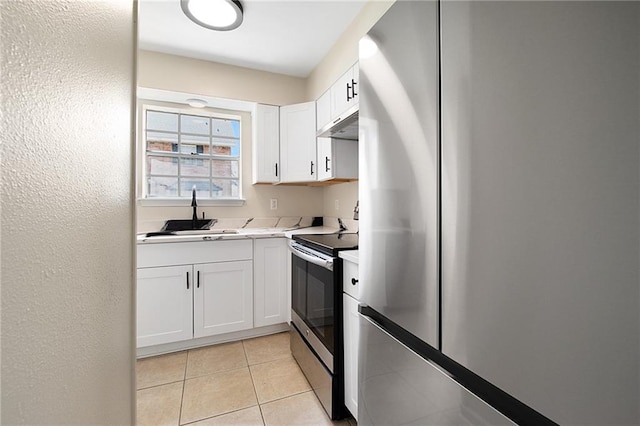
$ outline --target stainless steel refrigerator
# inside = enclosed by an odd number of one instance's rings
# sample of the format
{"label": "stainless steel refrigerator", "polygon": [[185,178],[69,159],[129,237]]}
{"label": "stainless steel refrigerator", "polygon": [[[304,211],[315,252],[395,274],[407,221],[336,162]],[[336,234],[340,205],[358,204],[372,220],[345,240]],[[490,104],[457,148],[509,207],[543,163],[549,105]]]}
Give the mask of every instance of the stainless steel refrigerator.
{"label": "stainless steel refrigerator", "polygon": [[397,1],[360,42],[360,189],[360,280],[362,287],[358,422],[362,425],[563,424],[640,424],[640,2],[432,1]]}

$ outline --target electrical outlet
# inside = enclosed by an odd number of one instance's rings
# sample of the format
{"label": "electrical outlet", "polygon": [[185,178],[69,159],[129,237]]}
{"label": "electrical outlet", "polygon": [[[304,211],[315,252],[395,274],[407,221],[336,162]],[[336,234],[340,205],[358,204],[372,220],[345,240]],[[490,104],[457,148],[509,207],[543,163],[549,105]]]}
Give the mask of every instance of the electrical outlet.
{"label": "electrical outlet", "polygon": [[335,201],[335,210],[339,210],[339,201],[337,198]]}
{"label": "electrical outlet", "polygon": [[276,210],[278,206],[278,200],[276,199],[270,199],[270,209],[272,210]]}

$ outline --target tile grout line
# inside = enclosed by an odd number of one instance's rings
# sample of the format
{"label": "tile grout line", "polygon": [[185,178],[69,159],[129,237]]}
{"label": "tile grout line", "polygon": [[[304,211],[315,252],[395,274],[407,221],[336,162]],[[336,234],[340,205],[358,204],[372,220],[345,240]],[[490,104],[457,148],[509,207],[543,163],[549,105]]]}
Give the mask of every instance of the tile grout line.
{"label": "tile grout line", "polygon": [[242,344],[243,350],[245,357],[246,362],[247,360],[247,365],[249,372],[251,381],[254,391],[256,398],[256,402],[259,410],[263,425],[267,426],[266,425],[266,424],[262,410],[262,408],[258,397],[257,390],[253,376],[251,368],[246,351],[246,346],[245,348],[244,340],[242,340]]}
{"label": "tile grout line", "polygon": [[[315,392],[310,387],[310,389],[302,391],[285,396],[268,401],[258,405],[266,405],[275,402],[279,401],[292,397],[301,395],[309,392]],[[317,397],[314,393],[314,397],[317,398]]]}
{"label": "tile grout line", "polygon": [[178,426],[182,425],[181,424],[181,419],[184,402],[185,391],[186,385],[186,376],[189,360],[189,355],[190,351],[187,351],[187,356],[185,364],[184,369],[182,384],[183,384],[182,389],[182,394],[180,403],[180,407],[178,419]]}

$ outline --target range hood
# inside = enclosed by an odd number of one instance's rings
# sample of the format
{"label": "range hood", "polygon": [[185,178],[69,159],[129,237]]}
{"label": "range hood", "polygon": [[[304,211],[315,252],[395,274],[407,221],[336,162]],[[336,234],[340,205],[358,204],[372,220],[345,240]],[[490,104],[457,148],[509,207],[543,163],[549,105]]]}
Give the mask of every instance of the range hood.
{"label": "range hood", "polygon": [[329,137],[339,139],[358,140],[358,125],[359,105],[355,105],[349,109],[317,132],[317,137]]}

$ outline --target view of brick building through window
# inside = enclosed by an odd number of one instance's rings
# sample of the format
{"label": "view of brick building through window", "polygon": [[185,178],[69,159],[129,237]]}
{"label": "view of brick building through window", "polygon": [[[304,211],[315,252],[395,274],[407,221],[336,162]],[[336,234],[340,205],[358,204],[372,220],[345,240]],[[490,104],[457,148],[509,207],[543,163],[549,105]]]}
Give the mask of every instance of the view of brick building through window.
{"label": "view of brick building through window", "polygon": [[145,114],[146,122],[145,128],[147,197],[178,198],[190,197],[192,188],[195,186],[199,198],[240,198],[240,192],[240,120],[211,116],[202,116],[183,113],[147,109]]}

